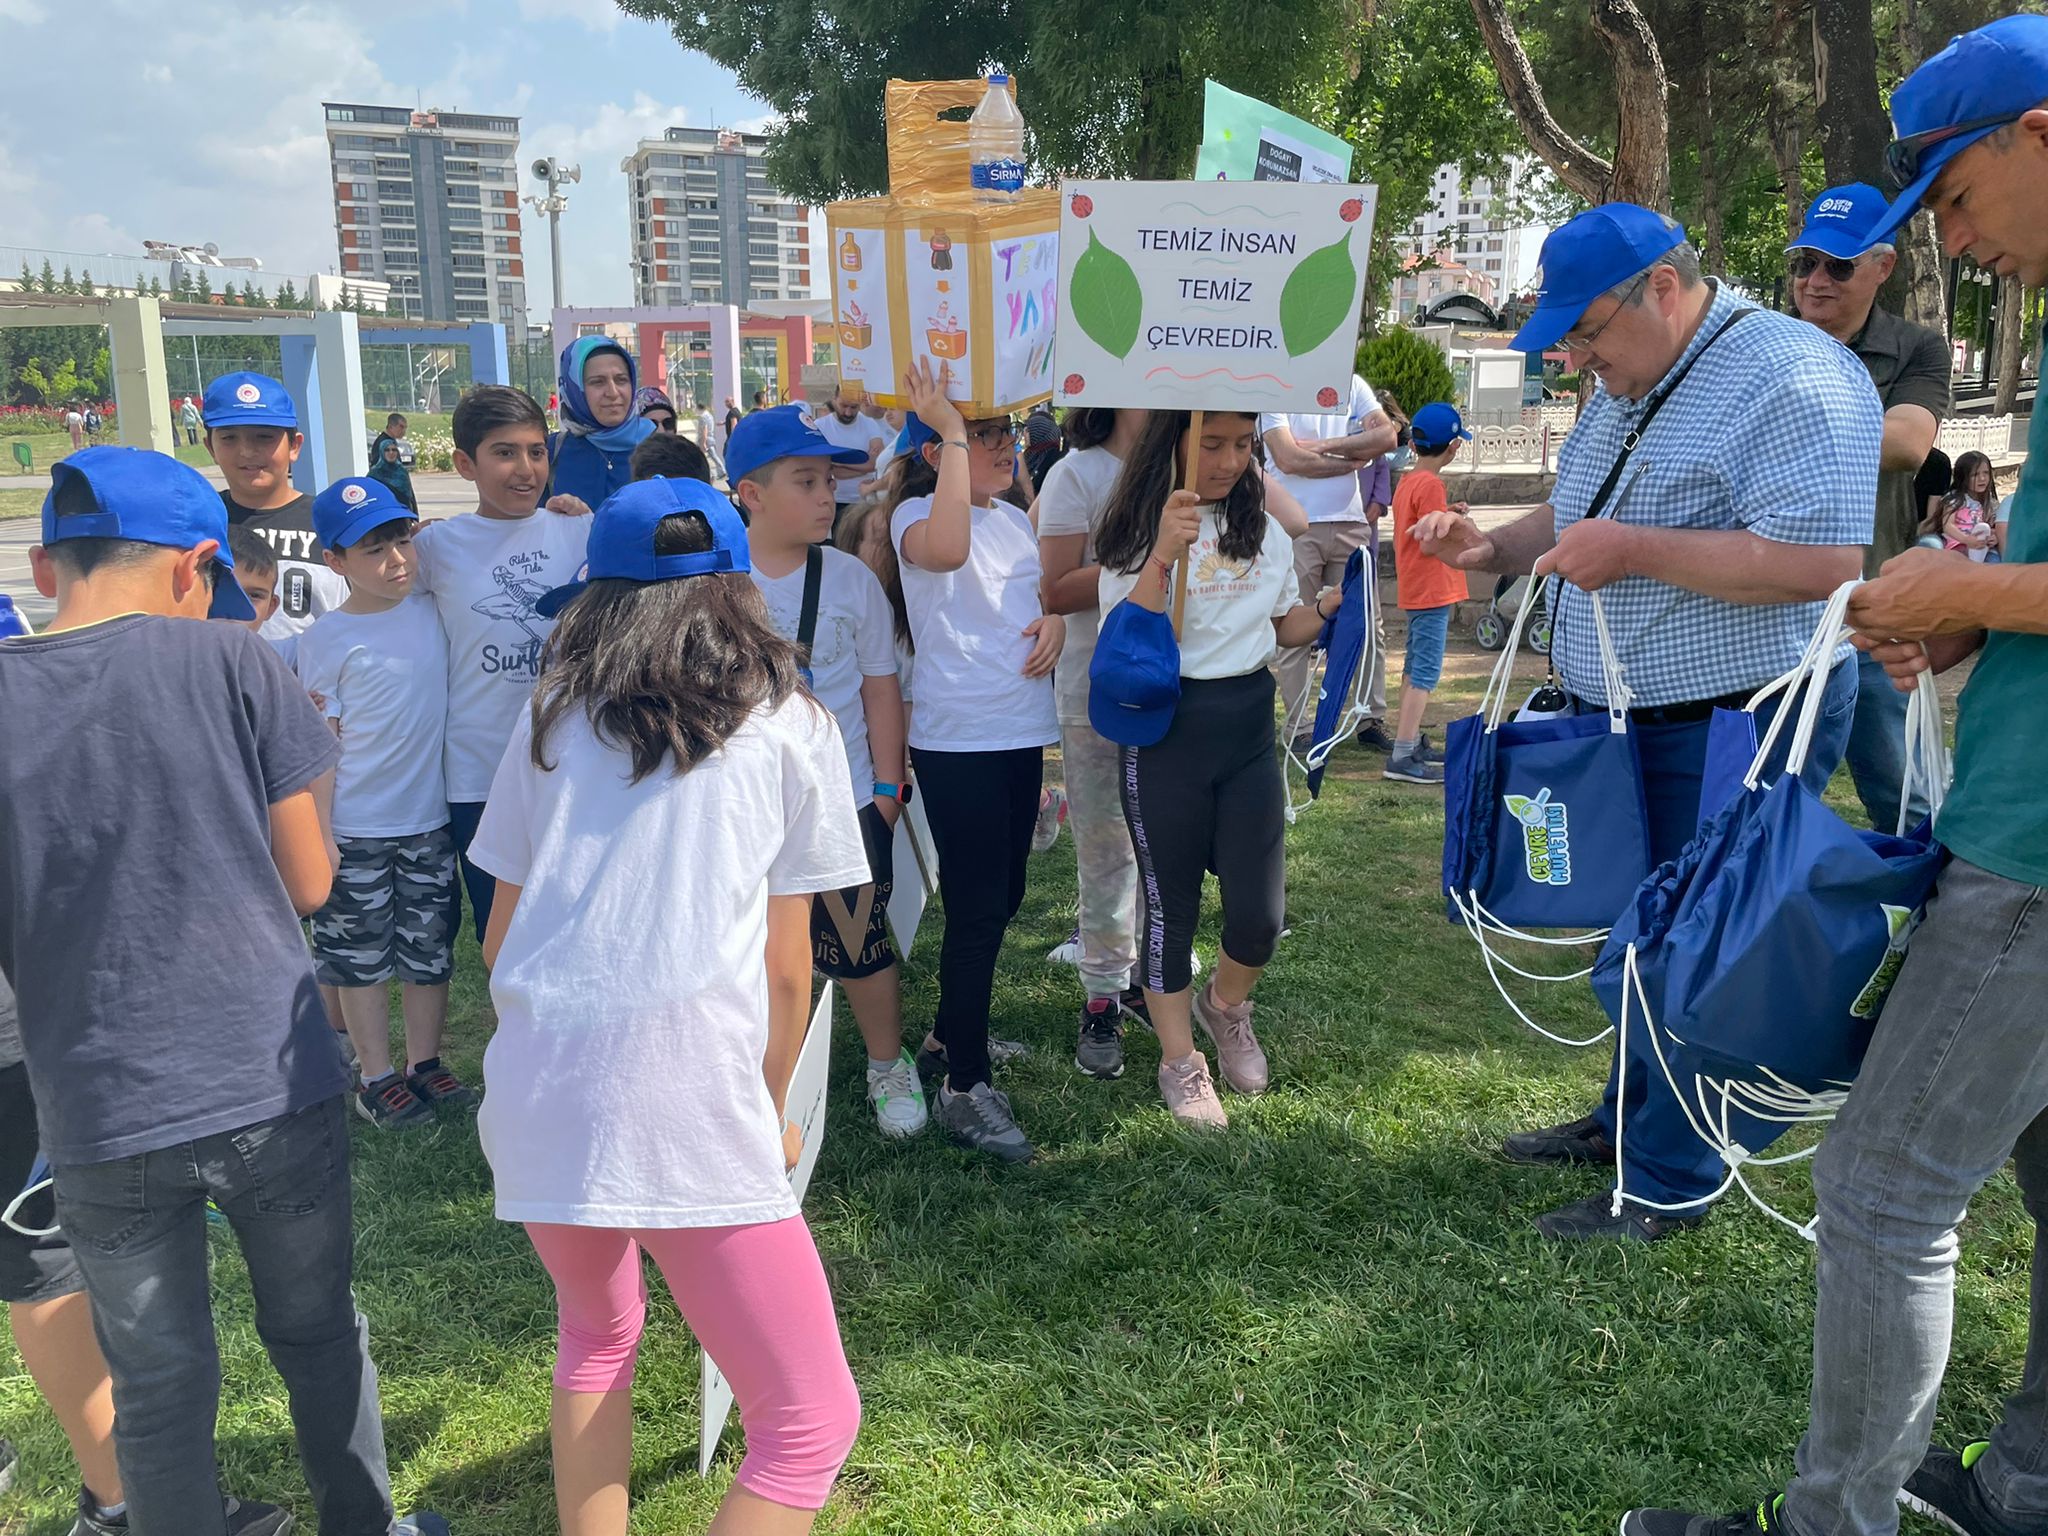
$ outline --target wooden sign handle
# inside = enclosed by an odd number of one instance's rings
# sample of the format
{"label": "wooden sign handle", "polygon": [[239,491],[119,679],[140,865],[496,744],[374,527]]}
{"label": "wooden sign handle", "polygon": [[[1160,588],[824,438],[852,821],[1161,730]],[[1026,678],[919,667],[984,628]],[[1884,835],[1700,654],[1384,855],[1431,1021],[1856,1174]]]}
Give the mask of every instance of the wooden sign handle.
{"label": "wooden sign handle", "polygon": [[[1188,430],[1186,459],[1182,489],[1193,490],[1197,484],[1204,413],[1200,408],[1192,411]],[[1178,642],[1182,632],[1187,595],[1188,565],[1193,545],[1176,564],[1171,609],[1174,635]]]}

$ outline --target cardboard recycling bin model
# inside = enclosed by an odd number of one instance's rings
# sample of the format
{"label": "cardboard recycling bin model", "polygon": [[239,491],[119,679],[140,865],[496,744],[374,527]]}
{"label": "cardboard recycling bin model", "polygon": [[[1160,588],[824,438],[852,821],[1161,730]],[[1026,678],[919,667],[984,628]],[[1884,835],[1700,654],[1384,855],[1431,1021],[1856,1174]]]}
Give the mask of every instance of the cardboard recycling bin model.
{"label": "cardboard recycling bin model", "polygon": [[[1062,189],[1055,400],[1062,405],[1192,410],[1193,416],[1183,485],[1195,485],[1204,411],[1332,413],[1348,407],[1376,192],[1372,186],[1212,180],[1191,182],[1067,182]],[[1186,561],[1176,570],[1172,610],[1176,634],[1185,608]]]}
{"label": "cardboard recycling bin model", "polygon": [[966,123],[940,120],[943,110],[977,105],[987,88],[983,80],[889,81],[886,102],[891,192],[886,196],[835,203],[826,207],[840,375],[885,407],[910,408],[899,383],[919,356],[950,369],[947,392],[969,420],[1014,413],[1052,394],[1054,325],[1057,302],[1059,198],[1050,188],[1025,190],[1005,205],[981,201],[970,187]]}

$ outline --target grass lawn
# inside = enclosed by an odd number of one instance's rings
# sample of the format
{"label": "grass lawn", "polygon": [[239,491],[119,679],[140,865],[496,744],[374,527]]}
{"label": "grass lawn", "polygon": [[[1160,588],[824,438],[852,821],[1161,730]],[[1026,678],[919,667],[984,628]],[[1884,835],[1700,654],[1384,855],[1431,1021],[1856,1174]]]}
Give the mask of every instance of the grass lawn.
{"label": "grass lawn", "polygon": [[[34,473],[46,475],[53,464],[68,456],[71,450],[68,434],[0,434],[0,475],[16,475],[22,472],[13,455],[13,444],[26,442],[32,450]],[[184,444],[180,430],[175,453],[179,461],[200,468],[209,467],[213,462],[203,442],[193,445]],[[116,442],[114,434],[110,431],[102,435],[102,441],[109,444]]]}
{"label": "grass lawn", "polygon": [[[1806,1416],[1812,1252],[1744,1204],[1728,1203],[1701,1231],[1655,1247],[1556,1248],[1537,1239],[1529,1218],[1597,1186],[1587,1174],[1512,1168],[1494,1154],[1506,1131],[1578,1114],[1599,1090],[1606,1055],[1552,1047],[1513,1024],[1438,898],[1439,793],[1380,780],[1378,757],[1348,749],[1338,755],[1321,803],[1289,831],[1291,930],[1257,997],[1275,1088],[1259,1101],[1230,1100],[1231,1132],[1207,1139],[1178,1131],[1154,1092],[1155,1047],[1134,1032],[1126,1078],[1100,1085],[1071,1068],[1076,978],[1042,960],[1073,919],[1071,840],[1039,857],[998,978],[998,1029],[1034,1047],[1005,1080],[1040,1157],[1010,1170],[956,1152],[933,1132],[902,1146],[879,1142],[862,1098],[859,1040],[842,1011],[828,1139],[807,1202],[867,1412],[861,1438],[819,1529],[896,1536],[1008,1533],[1143,1536],[1412,1532],[1595,1536],[1643,1500],[1731,1510],[1784,1482]],[[401,1504],[439,1507],[463,1536],[527,1536],[554,1529],[546,1431],[554,1323],[550,1287],[520,1232],[492,1220],[490,1179],[469,1124],[391,1139],[356,1126],[357,1285],[381,1371],[392,1472]],[[1981,1200],[1964,1238],[1954,1359],[1937,1431],[1953,1443],[1976,1437],[2021,1369],[2032,1231],[2004,1175]],[[697,1356],[664,1293],[654,1305],[637,1384],[636,1533],[701,1531],[739,1461],[736,1431],[705,1482],[696,1478]],[[255,1337],[241,1260],[216,1231],[213,1256],[226,1377],[219,1443],[229,1485],[310,1513],[280,1388]],[[20,1491],[0,1507],[0,1531],[64,1531],[75,1474],[16,1359],[0,1347],[0,1431],[23,1445]],[[476,948],[465,939],[453,1002],[453,1058],[473,1079],[489,1021]],[[908,968],[907,1017],[930,1019],[939,925],[935,908]],[[1462,633],[1437,717],[1472,708],[1483,663]],[[1545,1003],[1560,1023],[1595,1024],[1598,1009],[1583,989]],[[1796,1178],[1782,1186],[1794,1211],[1811,1204]],[[1214,958],[1214,896],[1202,948]]]}
{"label": "grass lawn", "polygon": [[0,489],[0,520],[39,516],[46,492],[32,489]]}

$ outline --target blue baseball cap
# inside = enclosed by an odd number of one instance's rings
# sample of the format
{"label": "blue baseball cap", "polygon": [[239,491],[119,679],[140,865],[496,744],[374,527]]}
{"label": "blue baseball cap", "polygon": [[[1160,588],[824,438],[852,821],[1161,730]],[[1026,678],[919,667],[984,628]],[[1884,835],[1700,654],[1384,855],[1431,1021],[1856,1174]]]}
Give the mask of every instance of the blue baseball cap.
{"label": "blue baseball cap", "polygon": [[1089,719],[1096,732],[1108,740],[1131,747],[1152,746],[1162,739],[1171,726],[1181,692],[1180,651],[1170,617],[1125,600],[1116,604],[1103,618],[1090,666]]}
{"label": "blue baseball cap", "polygon": [[1871,231],[1879,226],[1888,210],[1885,194],[1874,186],[1858,183],[1825,189],[1809,204],[1804,223],[1797,237],[1788,244],[1787,250],[1811,249],[1835,258],[1854,259],[1884,241],[1884,236],[1873,237]]}
{"label": "blue baseball cap", "polygon": [[[750,572],[751,566],[746,528],[731,500],[700,480],[659,477],[626,485],[605,500],[593,516],[584,577],[549,591],[534,604],[540,616],[554,618],[593,580],[612,579],[653,582],[710,574]],[[654,547],[657,528],[664,517],[689,512],[701,513],[709,523],[715,540],[711,549],[700,553],[657,555]]]}
{"label": "blue baseball cap", "polygon": [[253,372],[237,372],[220,377],[206,387],[202,409],[203,423],[208,430],[228,425],[258,425],[297,430],[300,424],[295,403],[281,382],[269,376]]}
{"label": "blue baseball cap", "polygon": [[208,540],[216,542],[214,591],[208,617],[248,621],[257,614],[234,574],[225,501],[197,470],[164,455],[138,448],[101,445],[76,452],[55,464],[42,511],[42,543],[48,547],[70,539],[107,538],[189,550]]}
{"label": "blue baseball cap", "polygon": [[793,404],[757,411],[745,417],[733,430],[725,455],[728,480],[734,484],[769,463],[786,457],[819,456],[841,463],[858,463],[868,456],[860,449],[839,447],[826,439],[819,431],[809,409]]}
{"label": "blue baseball cap", "polygon": [[1439,452],[1454,440],[1471,441],[1472,433],[1464,427],[1459,412],[1449,403],[1432,403],[1419,408],[1410,420],[1411,444],[1419,451],[1431,453]]}
{"label": "blue baseball cap", "polygon": [[375,528],[399,520],[416,521],[418,515],[404,504],[382,482],[366,477],[350,477],[334,482],[314,498],[311,511],[314,528],[321,543],[329,549],[340,550],[352,546]]}
{"label": "blue baseball cap", "polygon": [[1892,92],[1889,108],[1898,137],[1887,150],[1887,167],[1901,192],[1868,235],[1870,243],[1884,241],[1913,215],[1937,175],[1964,149],[2048,99],[2048,16],[2025,14],[2005,17],[1952,39],[1943,50],[1927,60]]}
{"label": "blue baseball cap", "polygon": [[906,411],[904,425],[897,438],[894,450],[898,457],[909,457],[919,454],[925,444],[939,440],[937,432],[927,424],[913,411]]}
{"label": "blue baseball cap", "polygon": [[1639,274],[1688,238],[1682,226],[1666,215],[1631,203],[1613,202],[1587,210],[1552,232],[1542,244],[1534,283],[1539,303],[1509,346],[1522,353],[1543,352],[1556,345],[1598,297]]}

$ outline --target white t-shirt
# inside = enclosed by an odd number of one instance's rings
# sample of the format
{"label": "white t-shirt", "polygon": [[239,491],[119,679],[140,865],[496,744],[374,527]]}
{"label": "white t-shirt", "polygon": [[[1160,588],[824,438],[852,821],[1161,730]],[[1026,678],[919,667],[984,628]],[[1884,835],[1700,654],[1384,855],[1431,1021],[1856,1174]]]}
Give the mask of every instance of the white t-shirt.
{"label": "white t-shirt", "polygon": [[1059,736],[1050,677],[1026,678],[1021,671],[1034,643],[1023,631],[1042,615],[1039,593],[1041,571],[1036,538],[1027,515],[1006,502],[973,508],[968,561],[958,570],[940,575],[917,568],[902,551],[905,531],[930,516],[931,497],[905,499],[891,518],[890,535],[899,557],[901,583],[916,654],[916,703],[909,736],[911,746],[938,751],[999,751],[1051,744]]}
{"label": "white t-shirt", "polygon": [[[1278,648],[1272,620],[1283,616],[1301,601],[1293,569],[1292,541],[1276,520],[1267,516],[1262,551],[1243,565],[1220,553],[1214,506],[1203,507],[1200,533],[1190,551],[1190,580],[1180,646],[1183,678],[1216,679],[1243,676],[1269,664]],[[1125,575],[1105,569],[1100,579],[1101,606],[1104,613],[1129,594],[1146,571]]]}
{"label": "white t-shirt", "polygon": [[[1085,533],[1082,564],[1093,564],[1097,559],[1094,540],[1124,462],[1102,445],[1068,453],[1047,471],[1037,502],[1039,538]],[[1092,608],[1066,614],[1066,639],[1055,673],[1056,701],[1060,720],[1072,723],[1088,721],[1089,668],[1099,625],[1099,610]]]}
{"label": "white t-shirt", "polygon": [[634,1228],[740,1225],[785,1219],[799,1209],[784,1172],[778,1119],[762,1075],[769,1023],[765,959],[767,898],[847,888],[870,879],[835,723],[827,712],[797,694],[773,711],[756,713],[714,754],[680,777],[666,763],[633,785],[627,755],[598,741],[580,709],[565,715],[547,740],[552,772],[532,764],[530,715],[516,723],[469,855],[492,876],[523,887],[489,983],[499,1022],[485,1054],[479,1137],[493,1172],[500,1220]]}
{"label": "white t-shirt", "polygon": [[474,512],[420,526],[414,540],[420,561],[415,590],[433,596],[447,641],[447,712],[445,760],[448,799],[456,804],[484,801],[516,719],[524,712],[536,679],[540,650],[554,623],[534,612],[534,604],[550,590],[577,578],[586,558],[591,519],[538,511],[524,519],[488,518]]}
{"label": "white t-shirt", "polygon": [[[833,712],[844,745],[856,806],[870,802],[878,775],[870,752],[862,684],[864,677],[894,677],[897,671],[891,609],[878,579],[861,560],[835,548],[825,547],[810,664],[813,694]],[[794,571],[780,578],[765,577],[757,566],[751,573],[764,598],[773,625],[785,638],[797,639],[807,569],[800,563]]]}
{"label": "white t-shirt", "polygon": [[[1364,419],[1380,410],[1375,394],[1360,376],[1353,376],[1348,412],[1267,414],[1259,418],[1260,437],[1284,424],[1298,441],[1306,439],[1331,440],[1356,432]],[[1281,473],[1275,467],[1274,474],[1301,503],[1310,522],[1363,521],[1363,500],[1355,471],[1324,478],[1313,478]]]}
{"label": "white t-shirt", "polygon": [[329,610],[297,639],[298,671],[307,690],[324,696],[327,718],[339,721],[342,752],[334,787],[333,828],[336,835],[367,838],[401,838],[449,824],[442,753],[447,711],[447,647],[433,600],[414,594],[382,614]]}
{"label": "white t-shirt", "polygon": [[[826,409],[814,417],[818,432],[836,447],[857,449],[864,454],[881,451],[874,446],[879,440],[886,445],[887,433],[878,429],[865,415],[857,415],[853,422],[844,424],[832,410]],[[868,473],[834,480],[835,500],[843,506],[859,499],[859,485]]]}
{"label": "white t-shirt", "polygon": [[288,668],[297,674],[299,666],[299,633],[293,633],[280,636],[273,636],[259,631],[260,637],[265,639],[277,652]]}

